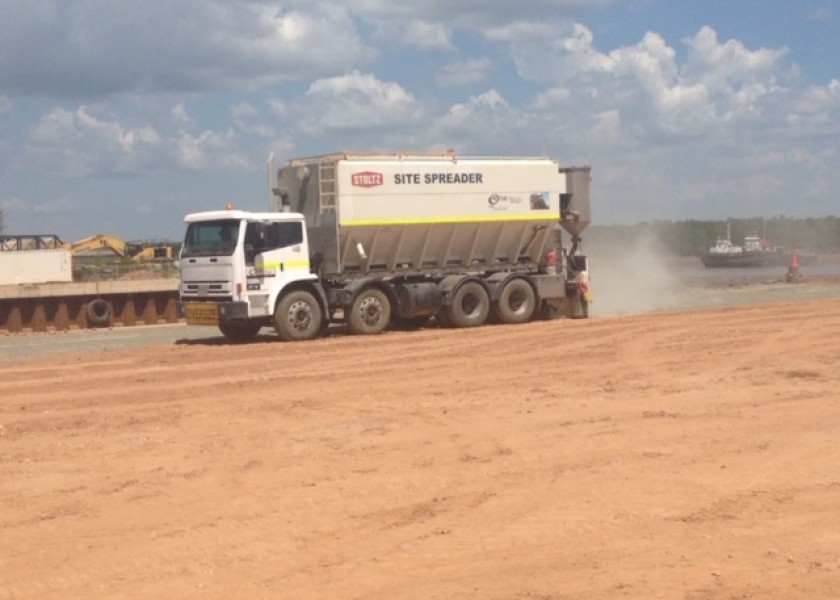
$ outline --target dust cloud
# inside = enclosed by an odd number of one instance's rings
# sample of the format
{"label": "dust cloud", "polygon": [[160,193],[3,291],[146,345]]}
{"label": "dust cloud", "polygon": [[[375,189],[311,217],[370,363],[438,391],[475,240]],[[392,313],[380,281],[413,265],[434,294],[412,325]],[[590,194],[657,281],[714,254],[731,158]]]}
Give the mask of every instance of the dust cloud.
{"label": "dust cloud", "polygon": [[589,275],[593,297],[589,316],[607,316],[641,314],[670,309],[679,306],[684,287],[668,264],[668,257],[657,240],[651,237],[637,237],[620,243],[603,238],[595,240],[587,249],[589,256]]}

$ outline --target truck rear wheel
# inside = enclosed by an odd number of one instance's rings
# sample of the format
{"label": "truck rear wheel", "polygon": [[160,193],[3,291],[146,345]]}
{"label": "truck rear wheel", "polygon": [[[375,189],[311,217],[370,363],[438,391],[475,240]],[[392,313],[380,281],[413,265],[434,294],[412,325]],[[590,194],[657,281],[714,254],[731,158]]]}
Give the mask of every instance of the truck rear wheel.
{"label": "truck rear wheel", "polygon": [[300,341],[312,339],[319,335],[323,320],[323,312],[316,298],[308,292],[300,290],[291,292],[281,298],[276,307],[273,320],[274,326],[277,333],[283,341]]}
{"label": "truck rear wheel", "polygon": [[502,289],[498,301],[495,306],[495,313],[501,323],[510,324],[524,323],[530,320],[534,313],[536,306],[536,295],[530,284],[524,279],[516,278],[507,282]]}
{"label": "truck rear wheel", "polygon": [[489,295],[484,287],[476,281],[469,281],[457,288],[451,305],[446,307],[446,319],[455,327],[462,328],[480,326],[486,321],[490,310],[490,302]]}
{"label": "truck rear wheel", "polygon": [[352,333],[364,335],[378,334],[387,327],[391,318],[391,305],[385,293],[375,288],[370,288],[361,291],[354,300],[345,319]]}
{"label": "truck rear wheel", "polygon": [[219,324],[219,328],[221,332],[229,341],[237,343],[246,342],[253,340],[259,332],[262,327],[260,323],[246,322],[228,322]]}

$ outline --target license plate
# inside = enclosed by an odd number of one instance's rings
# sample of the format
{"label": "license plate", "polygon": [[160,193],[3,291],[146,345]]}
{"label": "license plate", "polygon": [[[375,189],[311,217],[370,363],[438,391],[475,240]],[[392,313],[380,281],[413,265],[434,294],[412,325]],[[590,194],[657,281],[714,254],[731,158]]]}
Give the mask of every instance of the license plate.
{"label": "license plate", "polygon": [[194,325],[218,325],[218,306],[214,303],[188,303],[186,306],[186,311],[185,315],[187,324]]}

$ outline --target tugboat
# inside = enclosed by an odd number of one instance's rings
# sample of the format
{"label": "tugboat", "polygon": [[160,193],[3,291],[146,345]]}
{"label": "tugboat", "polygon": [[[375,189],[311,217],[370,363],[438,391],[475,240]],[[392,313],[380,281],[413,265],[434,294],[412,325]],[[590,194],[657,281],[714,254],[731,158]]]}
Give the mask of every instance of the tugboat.
{"label": "tugboat", "polygon": [[700,256],[705,267],[710,268],[737,267],[757,267],[764,266],[768,261],[768,254],[764,249],[760,239],[757,235],[745,236],[743,246],[732,243],[728,225],[727,223],[727,237],[718,239],[715,244]]}

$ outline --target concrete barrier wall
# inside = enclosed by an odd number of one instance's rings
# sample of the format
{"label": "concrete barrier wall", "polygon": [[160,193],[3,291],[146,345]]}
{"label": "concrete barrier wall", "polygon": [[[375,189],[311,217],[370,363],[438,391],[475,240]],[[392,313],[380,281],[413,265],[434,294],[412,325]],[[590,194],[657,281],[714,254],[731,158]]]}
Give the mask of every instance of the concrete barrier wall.
{"label": "concrete barrier wall", "polygon": [[113,282],[5,286],[0,287],[0,332],[16,333],[27,332],[62,331],[100,327],[131,326],[178,322],[177,310],[178,290],[178,280]]}

